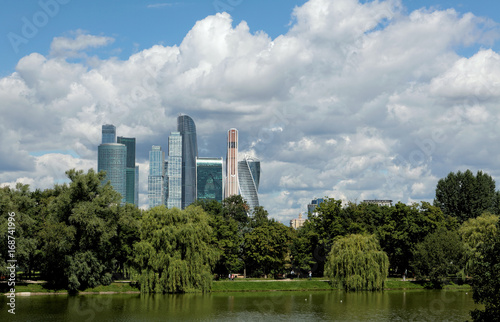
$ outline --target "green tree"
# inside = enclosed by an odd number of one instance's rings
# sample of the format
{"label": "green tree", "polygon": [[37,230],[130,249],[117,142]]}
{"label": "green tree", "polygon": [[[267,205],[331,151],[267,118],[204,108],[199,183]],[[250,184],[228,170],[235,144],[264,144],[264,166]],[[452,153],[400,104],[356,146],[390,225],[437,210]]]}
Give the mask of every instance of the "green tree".
{"label": "green tree", "polygon": [[450,276],[457,277],[464,267],[464,250],[462,242],[458,233],[456,230],[447,230],[445,227],[440,229],[426,236],[424,240],[416,245],[413,253],[414,257],[411,263],[417,279],[429,278],[434,285],[438,287]]}
{"label": "green tree", "polygon": [[462,224],[459,229],[459,233],[464,244],[464,248],[466,259],[465,272],[469,274],[475,262],[481,259],[481,254],[479,250],[484,243],[490,243],[494,237],[497,231],[496,225],[499,221],[499,216],[487,213],[487,212],[476,218],[469,219]]}
{"label": "green tree", "polygon": [[262,274],[266,275],[271,274],[278,274],[284,272],[288,251],[288,247],[291,237],[291,233],[290,228],[272,219],[269,223],[255,228],[250,232],[245,234],[244,254],[246,261],[246,266],[252,273],[255,276]]}
{"label": "green tree", "polygon": [[226,276],[230,273],[243,271],[244,263],[241,257],[242,253],[243,233],[239,228],[238,222],[231,216],[224,216],[225,212],[222,203],[212,200],[198,200],[193,203],[193,205],[201,207],[209,216],[209,223],[212,228],[213,235],[211,244],[218,249],[220,256],[215,265],[212,273],[219,275],[217,277]]}
{"label": "green tree", "polygon": [[101,181],[104,177],[104,171],[97,174],[91,169],[86,173],[72,169],[66,172],[71,182],[60,186],[56,186],[53,193],[54,197],[47,206],[47,214],[43,225],[38,235],[40,239],[40,248],[43,255],[41,269],[42,275],[51,284],[74,291],[96,286],[100,284],[109,284],[115,267],[116,259],[116,250],[113,240],[117,233],[117,224],[119,220],[119,205],[121,198],[120,194],[113,190],[110,184],[102,185]]}
{"label": "green tree", "polygon": [[474,264],[473,275],[474,281],[472,286],[473,290],[473,298],[475,302],[484,305],[484,310],[475,310],[470,313],[474,321],[488,322],[493,321],[500,321],[500,255],[500,222],[497,222],[497,228],[494,237],[489,241],[479,246],[479,250],[482,255],[480,259]]}
{"label": "green tree", "polygon": [[495,191],[495,181],[488,174],[478,171],[476,177],[469,169],[462,173],[459,171],[456,173],[450,172],[447,177],[439,180],[436,189],[436,194],[434,204],[442,209],[444,214],[456,217],[460,223],[465,221],[470,218],[474,218],[486,211],[496,211],[495,206],[497,203],[497,194]]}
{"label": "green tree", "polygon": [[141,292],[148,293],[170,293],[200,291],[210,291],[212,283],[212,269],[216,262],[219,254],[212,244],[212,229],[209,224],[209,217],[201,207],[189,206],[184,211],[176,208],[168,209],[163,206],[158,206],[145,212],[142,220],[141,233],[141,240],[134,246],[136,267],[138,281],[141,286]]}
{"label": "green tree", "polygon": [[370,235],[352,234],[352,235],[337,237],[334,242],[325,266],[325,275],[328,276],[332,284],[340,287],[348,291],[371,290],[382,290],[388,274],[389,261],[386,253],[382,251],[377,239],[374,235]]}

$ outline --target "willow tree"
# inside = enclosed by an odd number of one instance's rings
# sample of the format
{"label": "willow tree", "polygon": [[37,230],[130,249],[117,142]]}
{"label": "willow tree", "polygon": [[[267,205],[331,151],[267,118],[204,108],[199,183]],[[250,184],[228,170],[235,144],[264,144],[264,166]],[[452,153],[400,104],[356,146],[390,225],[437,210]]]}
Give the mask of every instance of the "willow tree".
{"label": "willow tree", "polygon": [[382,250],[377,239],[374,235],[369,235],[354,234],[346,236],[337,237],[334,241],[325,266],[325,275],[328,276],[332,284],[348,291],[370,290],[369,291],[383,289],[388,272],[389,263],[387,254]]}
{"label": "willow tree", "polygon": [[171,293],[201,291],[210,291],[212,283],[212,276],[211,271],[218,257],[217,250],[210,244],[212,236],[212,230],[209,224],[209,216],[199,207],[191,206],[182,211],[176,208],[168,209],[162,205],[144,212],[141,229],[141,241],[135,245],[135,261],[138,281],[141,286],[141,292],[148,293]]}

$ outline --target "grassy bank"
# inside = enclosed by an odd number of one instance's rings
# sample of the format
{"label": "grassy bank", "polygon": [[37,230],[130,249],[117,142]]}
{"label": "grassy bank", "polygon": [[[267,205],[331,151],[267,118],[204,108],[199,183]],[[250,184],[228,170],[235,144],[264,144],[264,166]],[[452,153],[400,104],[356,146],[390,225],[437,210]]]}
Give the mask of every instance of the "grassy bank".
{"label": "grassy bank", "polygon": [[[238,279],[233,281],[225,280],[213,282],[212,292],[238,292],[261,291],[309,291],[334,290],[329,283],[329,282],[323,279],[314,279],[310,280],[306,279],[285,280],[257,279]],[[79,293],[100,292],[115,292],[119,293],[134,292],[140,292],[135,284],[129,283],[114,282],[109,285],[86,289]],[[46,293],[55,294],[66,294],[68,290],[60,289],[51,289],[45,284],[18,283],[15,288],[16,292]],[[424,284],[419,282],[409,281],[403,281],[400,279],[391,278],[386,281],[385,290],[421,290],[425,289]],[[451,283],[442,287],[446,290],[459,290],[470,291],[471,288],[469,284],[459,285]],[[0,293],[7,293],[10,288],[6,283],[0,283]]]}
{"label": "grassy bank", "polygon": [[[68,293],[68,291],[64,289],[56,289],[48,287],[48,285],[44,283],[16,283],[15,289],[16,293],[25,292],[37,293],[64,294]],[[110,285],[104,286],[100,286],[93,288],[88,288],[80,292],[116,292],[120,293],[131,292],[136,292],[140,291],[136,286],[129,283],[111,283]],[[2,283],[0,286],[0,290],[1,294],[9,292],[10,288],[6,284]]]}

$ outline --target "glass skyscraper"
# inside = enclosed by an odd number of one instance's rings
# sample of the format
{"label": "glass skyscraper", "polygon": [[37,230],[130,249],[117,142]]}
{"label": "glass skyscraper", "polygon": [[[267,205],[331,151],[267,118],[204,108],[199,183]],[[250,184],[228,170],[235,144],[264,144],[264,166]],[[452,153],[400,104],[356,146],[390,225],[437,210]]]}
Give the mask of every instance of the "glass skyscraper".
{"label": "glass skyscraper", "polygon": [[225,194],[225,198],[238,194],[238,164],[237,166],[238,158],[238,130],[233,128],[228,131],[227,142],[226,168],[226,177]]}
{"label": "glass skyscraper", "polygon": [[244,160],[238,162],[238,174],[239,184],[241,195],[247,202],[249,208],[249,212],[253,211],[255,207],[259,206],[258,191],[259,184],[260,178],[260,160],[246,156]]}
{"label": "glass skyscraper", "polygon": [[125,145],[127,149],[126,170],[126,202],[137,205],[136,200],[135,202],[136,197],[135,188],[137,179],[136,176],[136,172],[135,160],[136,142],[136,138],[128,138],[119,136],[117,139],[117,143],[120,143]]}
{"label": "glass skyscraper", "polygon": [[223,158],[197,158],[196,162],[197,176],[197,200],[214,200],[222,202],[223,196]]}
{"label": "glass skyscraper", "polygon": [[182,198],[183,194],[183,138],[179,132],[171,132],[168,142],[169,142],[168,151],[168,161],[166,165],[167,170],[166,179],[167,177],[166,183],[167,187],[166,192],[166,204],[168,209],[175,207],[181,209],[183,208]]}
{"label": "glass skyscraper", "polygon": [[149,153],[149,166],[148,187],[148,192],[149,208],[164,204],[164,189],[163,185],[164,179],[164,152],[162,151],[160,146],[152,146],[152,149]]}
{"label": "glass skyscraper", "polygon": [[102,171],[106,171],[106,176],[102,183],[104,184],[109,181],[115,190],[121,194],[122,198],[122,203],[126,203],[126,162],[127,150],[125,144],[111,143],[105,143],[98,146],[98,172]]}
{"label": "glass skyscraper", "polygon": [[114,125],[110,124],[104,124],[106,125],[102,125],[102,144],[111,143],[117,143],[116,140],[116,128]]}
{"label": "glass skyscraper", "polygon": [[177,130],[180,134],[182,138],[182,204],[182,210],[196,200],[196,159],[198,155],[196,128],[195,124],[191,117],[184,115],[179,115],[177,121]]}

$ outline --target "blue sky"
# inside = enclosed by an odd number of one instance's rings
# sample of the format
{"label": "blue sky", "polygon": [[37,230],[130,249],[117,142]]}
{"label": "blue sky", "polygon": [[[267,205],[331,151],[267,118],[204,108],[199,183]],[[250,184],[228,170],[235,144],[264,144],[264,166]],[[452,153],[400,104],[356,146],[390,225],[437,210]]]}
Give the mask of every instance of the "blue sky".
{"label": "blue sky", "polygon": [[[51,40],[55,37],[64,36],[76,30],[83,30],[93,35],[103,35],[115,38],[113,45],[104,49],[96,50],[92,53],[104,57],[116,56],[126,60],[131,54],[156,44],[171,45],[178,45],[195,22],[219,11],[226,11],[232,15],[235,24],[245,19],[252,33],[263,29],[272,39],[287,32],[290,27],[292,8],[307,2],[303,0],[278,0],[274,1],[252,0],[228,0],[152,1],[111,0],[103,1],[91,0],[85,1],[67,0],[56,2],[58,6],[57,13],[44,22],[44,18],[36,15],[44,10],[39,2],[46,4],[50,11],[55,9],[52,3],[57,0],[25,0],[4,2],[3,8],[9,8],[1,12],[0,29],[5,34],[0,40],[2,56],[0,64],[0,75],[5,75],[14,71],[15,66],[20,58],[33,52],[37,52],[45,55],[49,53]],[[478,16],[485,16],[500,22],[500,2],[493,0],[432,1],[428,0],[404,0],[402,2],[408,12],[424,7],[429,8],[444,9],[453,8],[462,13],[471,12]],[[40,21],[40,27],[35,26],[37,30],[32,38],[22,37],[28,41],[17,46],[18,52],[14,49],[8,36],[9,32],[23,37],[22,29],[26,24],[23,19],[24,17],[32,24],[34,17]],[[469,50],[464,50],[464,54],[470,54]]]}
{"label": "blue sky", "polygon": [[498,1],[342,0],[311,0],[269,1],[253,0],[165,1],[26,0],[2,2],[0,49],[0,186],[22,183],[43,189],[65,180],[64,172],[71,168],[84,169],[95,168],[102,124],[111,123],[117,127],[117,135],[137,137],[137,161],[140,167],[140,198],[142,207],[147,204],[148,153],[152,145],[161,145],[165,151],[168,134],[175,130],[177,114],[189,114],[196,123],[200,157],[224,157],[227,130],[234,127],[239,130],[240,152],[261,159],[260,200],[271,216],[285,223],[305,211],[307,203],[314,197],[328,196],[345,201],[360,201],[364,199],[390,199],[407,203],[433,200],[436,182],[451,171],[481,170],[500,180],[498,139],[500,116],[500,5]]}

